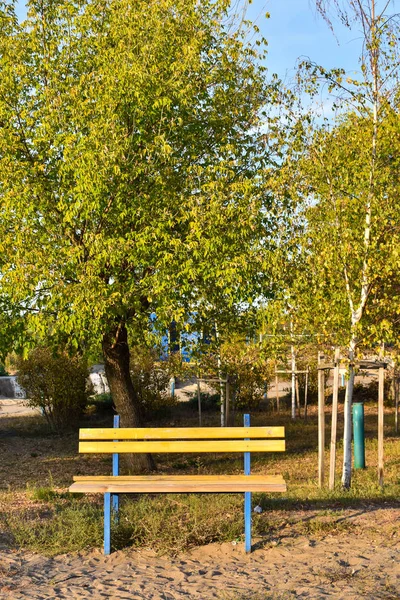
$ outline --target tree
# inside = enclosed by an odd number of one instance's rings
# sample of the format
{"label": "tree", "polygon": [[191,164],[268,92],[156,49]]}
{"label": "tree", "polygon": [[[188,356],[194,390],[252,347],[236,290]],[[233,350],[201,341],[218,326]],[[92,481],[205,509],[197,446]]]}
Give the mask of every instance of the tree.
{"label": "tree", "polygon": [[258,133],[263,107],[273,94],[264,79],[258,47],[248,44],[245,29],[231,29],[228,0],[136,0],[29,0],[27,21],[18,25],[11,2],[1,2],[0,167],[2,279],[1,290],[25,325],[21,346],[35,345],[39,339],[80,352],[101,344],[109,383],[123,425],[140,425],[141,417],[136,393],[129,374],[129,337],[137,340],[148,327],[152,311],[165,325],[173,318],[180,320],[202,291],[216,281],[231,303],[239,301],[238,273],[251,281],[249,253],[257,236],[263,190],[261,175],[265,157],[260,150],[261,138]]}
{"label": "tree", "polygon": [[[383,305],[390,314],[397,312],[394,306],[388,311],[388,284],[397,278],[400,226],[399,219],[398,130],[398,68],[397,45],[398,29],[396,16],[386,17],[385,12],[389,3],[382,3],[379,12],[376,0],[349,0],[349,2],[317,3],[318,8],[330,24],[328,9],[334,5],[346,26],[361,25],[364,41],[360,79],[346,77],[343,69],[328,71],[309,62],[303,64],[301,78],[314,100],[314,119],[309,115],[298,125],[292,146],[285,163],[286,187],[299,202],[294,219],[303,223],[303,232],[299,235],[298,244],[305,269],[298,273],[295,289],[301,305],[306,308],[315,327],[330,340],[348,347],[349,375],[345,401],[344,455],[342,485],[349,489],[351,481],[351,411],[354,377],[354,362],[359,344],[368,337],[372,342],[384,334],[381,318]],[[330,120],[315,119],[315,100],[321,81],[327,84],[336,112]],[[294,183],[287,184],[289,172]]]}

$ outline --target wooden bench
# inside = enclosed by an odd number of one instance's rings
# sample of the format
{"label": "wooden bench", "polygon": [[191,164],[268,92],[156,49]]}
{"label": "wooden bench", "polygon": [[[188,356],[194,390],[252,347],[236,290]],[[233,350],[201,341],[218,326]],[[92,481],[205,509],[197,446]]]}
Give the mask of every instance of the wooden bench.
{"label": "wooden bench", "polygon": [[[279,452],[285,450],[284,427],[250,427],[250,415],[244,415],[244,427],[172,428],[119,428],[119,416],[114,417],[114,428],[80,429],[79,453],[113,453],[112,476],[75,476],[73,484],[69,487],[70,492],[97,493],[104,493],[104,554],[111,554],[111,512],[117,520],[119,504],[119,494],[134,493],[160,493],[213,492],[222,493],[245,492],[244,510],[245,522],[245,552],[251,552],[251,492],[286,492],[286,484],[282,476],[250,474],[250,452]],[[232,475],[161,475],[119,476],[119,453],[205,453],[244,452],[244,474]]]}

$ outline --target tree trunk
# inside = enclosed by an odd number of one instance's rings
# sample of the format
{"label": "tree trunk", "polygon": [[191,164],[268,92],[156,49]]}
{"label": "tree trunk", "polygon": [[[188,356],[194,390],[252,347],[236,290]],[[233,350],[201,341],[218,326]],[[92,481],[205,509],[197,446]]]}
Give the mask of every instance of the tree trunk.
{"label": "tree trunk", "polygon": [[[103,336],[102,347],[105,366],[105,371],[114,403],[121,420],[121,427],[138,427],[142,426],[142,420],[138,397],[133,385],[130,373],[129,363],[130,355],[128,343],[128,337],[126,327],[124,323],[117,325]],[[130,454],[125,457],[130,471],[135,472],[143,472],[150,471],[155,469],[155,464],[150,454]]]}

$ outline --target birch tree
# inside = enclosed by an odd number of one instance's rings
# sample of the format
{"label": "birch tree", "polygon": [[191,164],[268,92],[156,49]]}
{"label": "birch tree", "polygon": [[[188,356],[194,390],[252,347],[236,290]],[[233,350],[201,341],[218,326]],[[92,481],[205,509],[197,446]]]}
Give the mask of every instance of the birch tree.
{"label": "birch tree", "polygon": [[368,326],[366,315],[369,310],[369,324],[374,321],[374,309],[384,297],[386,282],[393,277],[398,264],[399,225],[398,126],[398,62],[397,50],[398,28],[396,15],[386,15],[390,2],[379,3],[375,0],[351,0],[347,3],[317,2],[318,9],[330,24],[329,8],[334,7],[342,20],[349,27],[361,27],[363,38],[363,51],[360,61],[362,78],[347,77],[343,70],[337,69],[329,72],[308,62],[303,65],[302,77],[307,73],[307,85],[316,92],[322,79],[327,85],[337,115],[332,121],[320,122],[310,129],[306,153],[297,163],[302,174],[300,194],[307,198],[304,215],[306,223],[303,246],[313,280],[313,297],[307,299],[322,315],[320,322],[326,321],[325,313],[333,322],[327,328],[332,334],[332,325],[348,350],[349,370],[345,401],[344,450],[342,484],[347,489],[351,484],[351,412],[354,381],[354,363],[357,348]]}

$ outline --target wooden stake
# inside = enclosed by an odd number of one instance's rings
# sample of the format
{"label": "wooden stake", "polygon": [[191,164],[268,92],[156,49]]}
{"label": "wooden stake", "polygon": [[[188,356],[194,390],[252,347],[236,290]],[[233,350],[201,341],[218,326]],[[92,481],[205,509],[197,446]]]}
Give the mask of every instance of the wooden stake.
{"label": "wooden stake", "polygon": [[304,420],[307,421],[307,410],[308,390],[308,382],[309,372],[308,369],[305,375],[305,386],[304,405]]}
{"label": "wooden stake", "polygon": [[398,432],[399,410],[399,386],[400,382],[398,377],[396,377],[395,390],[395,429],[396,435]]}
{"label": "wooden stake", "polygon": [[218,373],[220,393],[220,411],[221,427],[226,426],[225,413],[225,405],[224,388],[224,384],[222,375],[221,364],[220,341],[219,331],[218,326],[215,320],[215,333],[216,341],[218,346],[217,361]]}
{"label": "wooden stake", "polygon": [[235,424],[236,404],[236,396],[235,381],[233,381],[232,398],[232,414],[231,412],[232,426],[236,425]]}
{"label": "wooden stake", "polygon": [[296,372],[295,374],[296,368],[296,359],[294,346],[292,344],[291,349],[291,417],[294,421],[296,418],[296,394],[295,390]]}
{"label": "wooden stake", "polygon": [[379,484],[382,488],[383,485],[384,471],[384,388],[385,372],[383,368],[380,368],[378,372],[378,474]]}
{"label": "wooden stake", "polygon": [[226,425],[229,426],[230,418],[230,390],[229,377],[227,374],[226,381],[226,386],[225,395],[226,407],[225,411]]}
{"label": "wooden stake", "polygon": [[276,401],[276,407],[278,414],[280,411],[280,406],[279,387],[279,379],[277,374],[275,377],[275,383]]}
{"label": "wooden stake", "polygon": [[197,391],[198,405],[198,409],[199,425],[201,428],[202,424],[202,412],[201,401],[201,397],[200,382],[198,377],[197,379]]}
{"label": "wooden stake", "polygon": [[221,427],[225,427],[226,425],[225,412],[225,404],[224,389],[224,385],[222,379],[220,381],[220,411]]}
{"label": "wooden stake", "polygon": [[337,431],[338,403],[339,379],[339,374],[340,352],[338,348],[335,351],[335,357],[334,359],[335,363],[333,384],[332,407],[331,437],[330,456],[329,488],[330,490],[334,490],[335,483],[336,449]]}
{"label": "wooden stake", "polygon": [[390,395],[390,399],[394,401],[395,401],[396,391],[396,373],[394,367],[393,369],[393,373],[391,378]]}
{"label": "wooden stake", "polygon": [[[321,368],[318,372],[318,478],[320,487],[324,486],[325,470],[324,456],[325,444],[325,372]],[[319,351],[318,356],[318,363],[322,362],[323,355]]]}
{"label": "wooden stake", "polygon": [[300,401],[299,386],[298,376],[296,374],[295,378],[296,392],[296,402],[297,406],[298,416],[301,417],[300,405]]}

